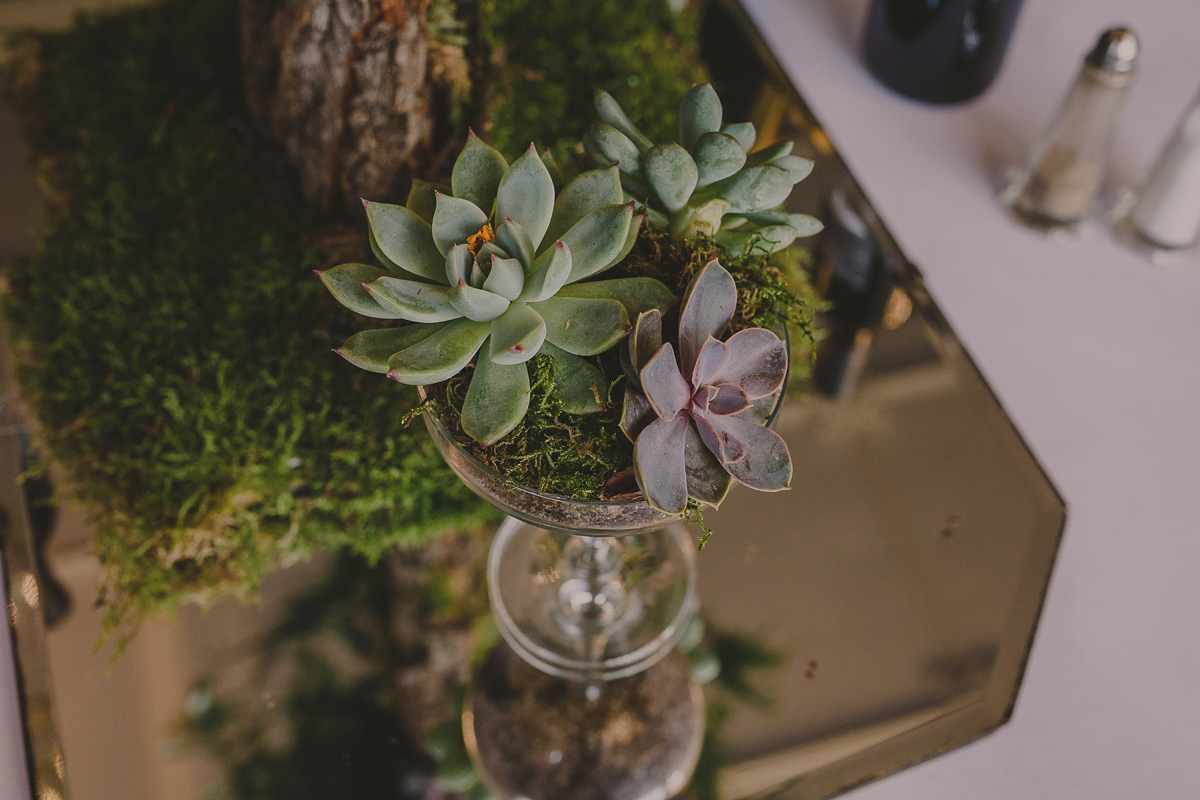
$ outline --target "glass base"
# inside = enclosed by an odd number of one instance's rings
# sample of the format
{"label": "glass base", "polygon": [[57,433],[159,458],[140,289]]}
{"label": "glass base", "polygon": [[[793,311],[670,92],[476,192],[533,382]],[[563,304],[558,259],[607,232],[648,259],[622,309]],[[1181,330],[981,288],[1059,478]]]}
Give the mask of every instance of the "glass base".
{"label": "glass base", "polygon": [[548,674],[588,682],[611,680],[639,673],[666,656],[678,641],[697,609],[695,546],[685,526],[677,524],[624,537],[574,536],[547,530],[510,518],[498,530],[491,546],[487,569],[491,606],[500,634],[521,658]]}

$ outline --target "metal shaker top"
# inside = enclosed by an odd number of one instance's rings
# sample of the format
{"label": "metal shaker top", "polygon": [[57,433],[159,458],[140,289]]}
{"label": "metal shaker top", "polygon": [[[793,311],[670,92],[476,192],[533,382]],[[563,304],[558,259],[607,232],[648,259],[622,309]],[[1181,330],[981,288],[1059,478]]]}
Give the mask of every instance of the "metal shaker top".
{"label": "metal shaker top", "polygon": [[1114,27],[1103,32],[1094,47],[1087,57],[1087,61],[1091,66],[1109,73],[1128,73],[1134,70],[1139,50],[1138,40],[1133,31],[1125,27]]}

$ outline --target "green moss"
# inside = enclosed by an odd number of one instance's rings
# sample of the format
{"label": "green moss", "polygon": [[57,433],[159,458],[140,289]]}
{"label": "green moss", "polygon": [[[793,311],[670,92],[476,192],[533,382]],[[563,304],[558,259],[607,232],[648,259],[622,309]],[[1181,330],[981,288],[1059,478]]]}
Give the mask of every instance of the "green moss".
{"label": "green moss", "polygon": [[700,61],[696,20],[690,15],[678,15],[662,0],[480,0],[481,36],[490,54],[491,75],[488,92],[489,119],[484,129],[492,144],[505,154],[518,154],[532,141],[548,146],[568,175],[593,166],[584,159],[580,141],[595,119],[593,91],[600,88],[613,94],[653,141],[676,139],[676,114],[681,93],[706,77]]}
{"label": "green moss", "polygon": [[[3,81],[22,116],[53,202],[34,253],[3,266],[10,289],[3,306],[17,354],[21,387],[39,421],[44,450],[70,480],[69,493],[96,510],[95,550],[107,569],[105,594],[110,632],[185,598],[232,590],[252,592],[272,564],[318,551],[346,546],[373,559],[392,546],[420,544],[450,527],[475,524],[496,515],[451,476],[422,429],[404,427],[404,411],[415,403],[413,391],[345,364],[328,352],[360,325],[330,299],[309,271],[345,260],[338,241],[362,241],[363,231],[330,230],[305,212],[276,151],[255,140],[242,109],[236,0],[166,0],[156,5],[109,16],[83,16],[69,33],[25,35],[12,42],[17,58]],[[594,84],[609,88],[645,120],[673,108],[680,91],[700,75],[693,30],[670,13],[665,0],[579,0],[485,0],[477,20],[460,26],[448,0],[430,6],[439,39],[484,48],[480,80],[494,139],[509,152],[518,152],[523,141],[581,135],[591,121],[590,94]]]}
{"label": "green moss", "polygon": [[[612,403],[608,410],[593,414],[576,415],[565,412],[554,388],[554,369],[552,360],[543,354],[530,360],[531,396],[528,413],[514,430],[488,448],[481,447],[462,431],[459,417],[470,381],[471,369],[442,384],[442,394],[432,408],[460,444],[470,450],[478,460],[509,479],[514,485],[534,488],[541,492],[588,500],[611,496],[618,485],[611,481],[618,473],[632,466],[632,444],[619,428],[620,402]],[[615,362],[607,365],[607,374],[620,375]]]}
{"label": "green moss", "polygon": [[322,246],[304,237],[310,221],[270,153],[250,139],[241,120],[235,1],[183,0],[113,17],[86,17],[70,33],[26,38],[18,46],[41,74],[17,96],[54,199],[35,252],[4,267],[10,288],[4,308],[17,350],[20,382],[39,420],[45,450],[66,470],[74,496],[98,509],[95,551],[106,567],[110,630],[140,614],[210,590],[252,589],[276,560],[346,545],[374,559],[390,546],[419,544],[449,527],[476,523],[492,513],[452,476],[422,431],[402,428],[399,413],[415,401],[411,391],[342,363],[328,351],[353,330],[356,322],[333,302],[310,272],[328,259]]}

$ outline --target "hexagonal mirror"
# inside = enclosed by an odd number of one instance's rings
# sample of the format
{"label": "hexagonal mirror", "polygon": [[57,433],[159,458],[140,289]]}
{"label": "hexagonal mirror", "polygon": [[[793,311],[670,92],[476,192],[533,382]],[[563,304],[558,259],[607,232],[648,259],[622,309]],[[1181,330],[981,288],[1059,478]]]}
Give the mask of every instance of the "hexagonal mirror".
{"label": "hexagonal mirror", "polygon": [[[328,555],[275,571],[252,605],[225,598],[206,611],[184,606],[175,620],[150,619],[115,664],[91,649],[100,635],[100,612],[90,607],[100,572],[87,554],[87,519],[69,509],[49,520],[33,485],[15,482],[31,453],[23,418],[8,406],[0,442],[5,561],[31,784],[40,798],[462,797],[595,798],[824,798],[955,747],[1001,726],[1012,712],[1065,521],[1065,506],[923,285],[920,273],[893,241],[836,151],[837,132],[821,127],[735,2],[707,3],[700,26],[703,55],[730,117],[755,121],[759,144],[787,140],[816,167],[789,201],[790,209],[820,217],[826,228],[807,242],[803,264],[825,302],[818,352],[775,422],[794,458],[792,490],[768,495],[736,491],[704,520],[715,533],[697,557],[700,612],[671,655],[641,674],[603,684],[560,680],[532,669],[504,647],[488,615],[483,566],[490,536],[451,535],[421,555],[397,553],[373,567],[348,556]],[[61,594],[71,600],[47,630],[42,611]],[[480,755],[498,742],[514,754],[500,767]],[[557,725],[572,747],[545,743]]]}

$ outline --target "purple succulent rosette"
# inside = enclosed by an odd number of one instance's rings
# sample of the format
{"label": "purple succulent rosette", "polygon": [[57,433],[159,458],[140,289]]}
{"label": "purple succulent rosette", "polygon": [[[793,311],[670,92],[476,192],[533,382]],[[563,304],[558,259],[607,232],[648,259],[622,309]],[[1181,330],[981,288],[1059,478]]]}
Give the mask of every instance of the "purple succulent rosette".
{"label": "purple succulent rosette", "polygon": [[736,308],[737,292],[734,278],[714,258],[692,279],[685,293],[679,321],[678,354],[671,343],[663,341],[661,312],[652,309],[639,315],[622,357],[631,385],[626,389],[621,428],[634,443],[635,476],[650,505],[667,514],[682,514],[690,498],[713,508],[721,504],[733,480],[764,492],[788,489],[792,473],[790,454],[784,440],[768,427],[754,402],[781,392],[788,368],[788,349],[776,334],[763,328],[746,328],[721,341]]}

